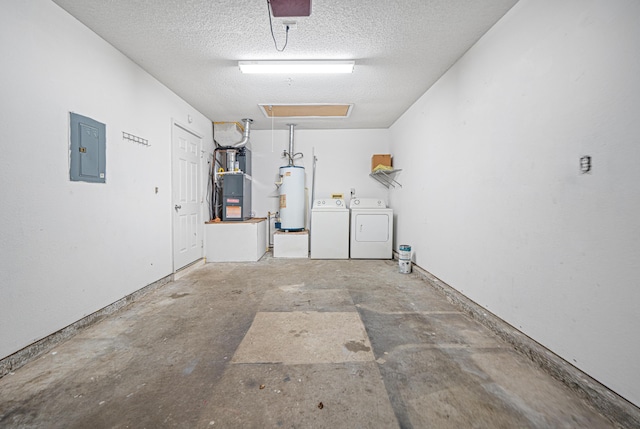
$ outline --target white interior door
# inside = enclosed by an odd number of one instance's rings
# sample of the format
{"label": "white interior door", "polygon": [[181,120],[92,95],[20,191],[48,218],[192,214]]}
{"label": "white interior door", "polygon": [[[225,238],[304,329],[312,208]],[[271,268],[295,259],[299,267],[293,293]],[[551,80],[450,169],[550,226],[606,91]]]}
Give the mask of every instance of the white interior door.
{"label": "white interior door", "polygon": [[201,219],[202,207],[201,191],[202,187],[200,170],[202,142],[200,138],[174,123],[173,132],[173,157],[172,161],[173,175],[173,233],[174,271],[179,269],[201,258],[203,250],[203,224]]}

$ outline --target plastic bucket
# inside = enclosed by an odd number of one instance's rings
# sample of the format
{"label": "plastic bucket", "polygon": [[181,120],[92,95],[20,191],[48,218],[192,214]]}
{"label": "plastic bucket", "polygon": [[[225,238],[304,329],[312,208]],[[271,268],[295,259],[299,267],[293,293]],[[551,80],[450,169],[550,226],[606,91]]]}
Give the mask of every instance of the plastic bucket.
{"label": "plastic bucket", "polygon": [[412,265],[411,260],[406,260],[400,259],[399,262],[399,272],[403,274],[407,274],[411,273],[412,267]]}

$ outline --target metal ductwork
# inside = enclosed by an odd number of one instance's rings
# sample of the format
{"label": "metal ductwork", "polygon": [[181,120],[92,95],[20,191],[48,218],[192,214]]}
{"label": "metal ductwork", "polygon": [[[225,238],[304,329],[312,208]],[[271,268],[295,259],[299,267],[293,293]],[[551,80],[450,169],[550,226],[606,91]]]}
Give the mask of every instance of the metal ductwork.
{"label": "metal ductwork", "polygon": [[250,124],[254,121],[252,119],[246,118],[241,120],[244,124],[244,127],[243,138],[238,142],[232,145],[232,147],[236,148],[240,148],[246,146],[246,145],[249,141],[250,128]]}

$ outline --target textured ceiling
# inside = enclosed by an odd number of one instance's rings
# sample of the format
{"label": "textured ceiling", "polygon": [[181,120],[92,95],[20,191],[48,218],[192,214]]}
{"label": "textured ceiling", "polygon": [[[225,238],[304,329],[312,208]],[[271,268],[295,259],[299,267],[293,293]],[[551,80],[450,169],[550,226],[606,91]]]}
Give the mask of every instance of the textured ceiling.
{"label": "textured ceiling", "polygon": [[[273,18],[273,29],[280,49],[286,39],[282,21],[295,21],[298,27],[290,31],[285,52],[276,51],[269,27],[267,0],[53,0],[213,121],[236,121],[246,117],[254,118],[254,129],[270,129],[273,122],[260,111],[258,104],[331,103],[354,103],[353,111],[347,119],[295,119],[300,128],[387,128],[410,106],[498,20],[518,1],[511,0],[313,0],[311,17],[297,18]],[[238,60],[288,60],[293,59],[323,59],[356,60],[355,73],[347,75],[295,75],[289,76],[242,75],[237,66]],[[287,119],[275,119],[275,128],[286,128]]]}

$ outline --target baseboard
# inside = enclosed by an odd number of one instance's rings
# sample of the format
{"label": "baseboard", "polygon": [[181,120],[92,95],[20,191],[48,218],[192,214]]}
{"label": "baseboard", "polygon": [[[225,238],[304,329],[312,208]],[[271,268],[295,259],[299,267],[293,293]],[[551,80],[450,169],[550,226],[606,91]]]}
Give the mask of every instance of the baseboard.
{"label": "baseboard", "polygon": [[14,371],[50,350],[60,343],[70,338],[76,334],[81,330],[85,329],[106,317],[114,313],[145,295],[167,284],[173,280],[173,275],[169,275],[150,284],[89,315],[46,337],[29,345],[22,349],[4,358],[0,359],[0,378]]}
{"label": "baseboard", "polygon": [[181,268],[174,273],[173,278],[174,281],[179,279],[200,268],[204,266],[206,262],[205,258],[201,258]]}
{"label": "baseboard", "polygon": [[419,266],[413,264],[413,272],[433,288],[444,294],[449,301],[460,308],[468,315],[490,329],[522,354],[526,356],[552,376],[563,383],[582,397],[593,407],[617,425],[626,428],[640,428],[640,409],[568,362],[518,330]]}

